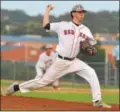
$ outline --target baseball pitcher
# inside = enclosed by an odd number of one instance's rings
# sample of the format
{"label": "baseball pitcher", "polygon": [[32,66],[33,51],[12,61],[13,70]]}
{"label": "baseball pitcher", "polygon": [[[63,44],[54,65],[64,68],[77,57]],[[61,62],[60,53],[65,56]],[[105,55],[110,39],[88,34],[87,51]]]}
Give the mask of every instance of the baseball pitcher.
{"label": "baseball pitcher", "polygon": [[45,73],[43,77],[39,79],[35,79],[19,84],[14,83],[9,87],[7,91],[7,95],[9,95],[15,92],[15,91],[19,91],[23,92],[30,89],[34,89],[38,88],[43,87],[60,78],[69,73],[75,72],[73,73],[75,73],[79,76],[85,79],[90,85],[92,94],[93,102],[93,106],[97,107],[106,108],[111,108],[111,106],[104,103],[103,103],[101,95],[101,91],[99,82],[98,78],[94,69],[92,68],[87,64],[81,60],[77,58],[76,58],[78,54],[81,49],[88,55],[93,56],[95,55],[97,50],[96,49],[95,47],[96,41],[88,27],[82,24],[82,19],[83,21],[86,12],[87,12],[83,7],[82,5],[75,5],[71,11],[70,13],[71,15],[72,21],[63,21],[54,23],[50,23],[49,16],[50,12],[53,8],[53,6],[52,5],[48,5],[46,8],[46,9],[43,20],[43,27],[48,31],[53,31],[57,33],[58,35],[58,40],[59,40],[56,51],[57,51],[57,55],[58,54],[53,63],[50,67]]}

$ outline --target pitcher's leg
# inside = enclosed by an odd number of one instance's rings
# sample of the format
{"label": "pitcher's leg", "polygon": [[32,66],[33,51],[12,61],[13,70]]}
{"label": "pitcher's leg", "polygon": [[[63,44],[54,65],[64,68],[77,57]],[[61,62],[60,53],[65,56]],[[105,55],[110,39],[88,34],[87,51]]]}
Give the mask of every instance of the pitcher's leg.
{"label": "pitcher's leg", "polygon": [[76,73],[78,74],[78,75],[82,77],[86,80],[87,80],[90,85],[92,92],[93,102],[100,100],[101,100],[101,91],[99,81],[95,71],[93,68],[87,66],[87,68]]}
{"label": "pitcher's leg", "polygon": [[66,74],[64,73],[63,72],[69,68],[70,64],[70,63],[69,61],[65,61],[58,58],[57,58],[53,64],[51,66],[46,72],[43,76],[42,78],[30,80],[31,81],[27,81],[23,83],[19,84],[15,85],[17,84],[14,84],[10,86],[9,87],[7,91],[7,95],[9,95],[19,90],[22,92],[25,92],[31,89],[35,89],[46,86],[47,85],[53,82],[58,79],[64,75]]}
{"label": "pitcher's leg", "polygon": [[25,82],[21,84],[19,84],[19,89],[20,87],[21,92],[23,92],[29,89],[35,89],[46,86],[47,85],[51,83],[56,80],[58,76],[59,76],[61,71],[58,71],[58,70],[53,67],[55,66],[51,66],[49,70],[47,70],[45,74],[44,74],[42,78],[35,79]]}
{"label": "pitcher's leg", "polygon": [[42,78],[37,78],[39,77],[36,78],[32,80],[27,81],[20,84],[19,85],[19,90],[24,93],[29,91],[30,89],[34,89],[45,86],[44,84],[39,84],[38,81]]}

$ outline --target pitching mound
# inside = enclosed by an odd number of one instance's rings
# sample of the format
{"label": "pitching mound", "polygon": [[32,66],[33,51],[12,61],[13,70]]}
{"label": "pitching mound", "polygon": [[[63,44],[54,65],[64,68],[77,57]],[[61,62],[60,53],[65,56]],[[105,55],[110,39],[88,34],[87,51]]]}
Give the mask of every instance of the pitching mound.
{"label": "pitching mound", "polygon": [[119,106],[117,105],[113,105],[111,109],[107,109],[97,108],[93,107],[92,104],[84,103],[70,102],[66,101],[54,100],[49,99],[37,98],[26,97],[18,96],[1,96],[1,110],[25,110],[23,111],[28,110],[69,110],[73,111],[78,110],[85,110],[83,111],[88,110],[119,110]]}

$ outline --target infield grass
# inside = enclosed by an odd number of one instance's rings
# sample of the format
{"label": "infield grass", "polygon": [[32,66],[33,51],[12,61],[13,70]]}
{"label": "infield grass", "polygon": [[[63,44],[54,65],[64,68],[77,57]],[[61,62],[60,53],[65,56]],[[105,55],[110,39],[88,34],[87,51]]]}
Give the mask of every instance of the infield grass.
{"label": "infield grass", "polygon": [[[74,84],[74,85],[70,82],[60,82],[60,87],[65,88],[67,87],[70,88],[68,87],[73,88],[71,87],[76,88],[90,88],[89,84]],[[14,82],[14,81],[10,80],[11,81],[7,80],[1,80],[1,86],[8,86]],[[108,86],[106,87],[102,85],[101,84],[101,88],[104,89],[118,89],[118,87],[114,86]],[[16,81],[17,82],[24,82],[22,81]]]}
{"label": "infield grass", "polygon": [[[43,98],[54,99],[67,101],[80,102],[92,102],[92,98],[91,94],[87,93],[83,93],[77,92],[73,93],[71,90],[71,92],[55,91],[31,91],[32,92],[22,94],[19,92],[15,93],[15,95],[20,96],[30,97]],[[119,104],[119,94],[114,93],[110,94],[109,93],[105,93],[104,95],[103,93],[103,97],[102,95],[104,101],[107,103],[114,104]],[[1,80],[1,87],[3,86],[7,87],[14,81],[2,80]],[[87,84],[79,84],[79,86],[77,85],[75,85],[73,89],[76,88],[89,88],[89,85]],[[64,87],[62,88],[67,87],[72,87],[72,83],[68,84],[70,83],[62,83],[61,86],[61,88]],[[115,90],[117,89],[118,91],[118,87],[117,87],[110,86],[106,88],[109,89],[115,89]],[[102,89],[107,89],[104,87],[102,87]]]}
{"label": "infield grass", "polygon": [[[15,95],[29,97],[43,98],[54,99],[67,101],[82,102],[90,102],[92,101],[92,97],[91,94],[87,93],[71,93],[57,92],[32,92],[21,94],[20,92],[16,92],[18,93],[15,93]],[[103,99],[106,103],[115,104],[119,104],[119,95],[115,94],[111,94],[107,93],[109,94],[103,94]]]}

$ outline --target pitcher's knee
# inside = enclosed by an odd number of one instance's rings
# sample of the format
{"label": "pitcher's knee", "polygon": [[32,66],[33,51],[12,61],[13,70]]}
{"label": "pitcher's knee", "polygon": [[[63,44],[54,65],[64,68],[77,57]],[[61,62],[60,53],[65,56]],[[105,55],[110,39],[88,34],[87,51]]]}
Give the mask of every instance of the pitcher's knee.
{"label": "pitcher's knee", "polygon": [[35,83],[36,82],[41,85],[44,86],[46,86],[52,83],[53,81],[46,79],[38,79],[40,80],[35,79]]}
{"label": "pitcher's knee", "polygon": [[91,67],[89,69],[89,73],[94,74],[96,74],[95,70]]}

